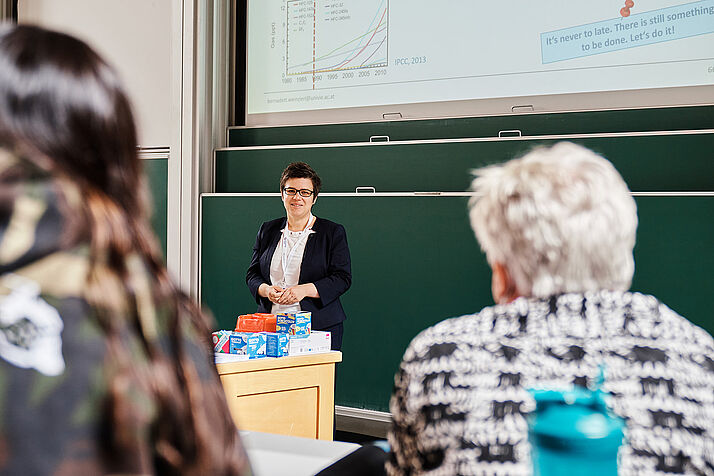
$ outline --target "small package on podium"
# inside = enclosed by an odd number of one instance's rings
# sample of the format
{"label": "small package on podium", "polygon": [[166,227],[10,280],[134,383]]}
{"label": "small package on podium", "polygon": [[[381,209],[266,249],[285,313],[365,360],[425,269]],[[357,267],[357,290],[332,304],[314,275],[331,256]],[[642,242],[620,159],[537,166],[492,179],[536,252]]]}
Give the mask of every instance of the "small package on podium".
{"label": "small package on podium", "polygon": [[288,345],[289,343],[289,336],[284,333],[265,333],[266,343],[266,357],[281,357],[289,355]]}
{"label": "small package on podium", "polygon": [[265,357],[266,345],[266,341],[264,333],[256,333],[234,332],[230,339],[230,353],[238,355],[247,355],[249,359],[252,359]]}
{"label": "small package on podium", "polygon": [[331,333],[322,331],[313,331],[307,338],[298,338],[295,336],[290,336],[288,351],[289,355],[300,355],[313,353],[326,352],[331,351]]}
{"label": "small package on podium", "polygon": [[277,332],[288,334],[297,338],[305,338],[309,336],[311,331],[311,311],[300,311],[298,312],[281,313],[277,314],[276,328]]}
{"label": "small package on podium", "polygon": [[266,333],[253,333],[248,340],[247,347],[247,354],[250,359],[261,358],[266,357]]}
{"label": "small package on podium", "polygon": [[233,332],[230,338],[230,354],[241,355],[247,355],[247,345],[248,341],[249,333]]}
{"label": "small package on podium", "polygon": [[235,333],[232,331],[224,330],[220,330],[212,333],[212,340],[215,353],[223,353],[227,354],[230,353],[230,336]]}
{"label": "small package on podium", "polygon": [[276,316],[271,314],[246,314],[238,316],[236,323],[235,331],[240,332],[276,332]]}

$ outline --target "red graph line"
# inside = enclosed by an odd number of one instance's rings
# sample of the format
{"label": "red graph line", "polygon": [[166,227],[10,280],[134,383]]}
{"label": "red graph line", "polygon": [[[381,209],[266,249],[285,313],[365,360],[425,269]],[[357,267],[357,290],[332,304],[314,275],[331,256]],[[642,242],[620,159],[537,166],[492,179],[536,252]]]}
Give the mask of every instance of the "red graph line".
{"label": "red graph line", "polygon": [[363,66],[371,59],[384,43],[386,40],[386,35],[385,37],[379,45],[375,49],[370,55],[368,58],[363,61],[360,65],[360,67]]}
{"label": "red graph line", "polygon": [[336,66],[335,68],[340,68],[345,65],[352,61],[360,55],[370,44],[370,43],[376,34],[379,27],[381,25],[387,10],[386,11],[386,7],[382,15],[375,30],[370,38],[363,48],[356,54],[353,57],[346,60],[342,63]]}

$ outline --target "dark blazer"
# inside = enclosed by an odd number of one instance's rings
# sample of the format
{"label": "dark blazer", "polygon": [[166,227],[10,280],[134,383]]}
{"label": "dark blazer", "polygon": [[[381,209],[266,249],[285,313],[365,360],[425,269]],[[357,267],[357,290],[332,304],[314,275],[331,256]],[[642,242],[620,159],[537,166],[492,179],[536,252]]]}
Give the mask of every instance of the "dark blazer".
{"label": "dark blazer", "polygon": [[[351,261],[344,226],[318,217],[311,229],[315,232],[308,237],[301,265],[298,284],[314,283],[321,298],[305,298],[300,302],[301,310],[312,312],[312,329],[319,330],[338,324],[347,318],[340,302],[339,297],[351,286]],[[272,304],[269,300],[258,295],[258,288],[263,283],[270,284],[270,264],[281,235],[281,231],[286,225],[286,217],[262,223],[255,242],[250,266],[247,271],[246,282],[258,305],[258,312],[271,312]]]}

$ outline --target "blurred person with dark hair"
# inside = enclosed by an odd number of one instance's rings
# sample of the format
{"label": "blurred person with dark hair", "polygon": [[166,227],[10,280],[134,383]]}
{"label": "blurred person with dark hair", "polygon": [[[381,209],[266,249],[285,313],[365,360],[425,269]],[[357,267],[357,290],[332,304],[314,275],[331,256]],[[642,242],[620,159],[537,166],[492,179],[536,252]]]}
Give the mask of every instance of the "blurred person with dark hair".
{"label": "blurred person with dark hair", "polygon": [[416,336],[406,351],[397,375],[390,407],[394,423],[388,439],[393,450],[387,469],[390,475],[495,475],[529,475],[533,472],[526,416],[536,408],[528,388],[569,389],[573,386],[592,386],[604,364],[604,390],[612,394],[611,409],[626,420],[625,441],[618,452],[619,475],[689,474],[714,475],[714,340],[707,332],[684,319],[654,297],[628,291],[634,271],[633,251],[637,225],[636,204],[623,180],[609,161],[584,148],[567,142],[549,148],[539,148],[518,159],[477,171],[472,188],[476,192],[469,204],[471,225],[492,269],[492,292],[496,305],[471,315],[445,320]]}
{"label": "blurred person with dark hair", "polygon": [[137,150],[137,138],[130,105],[114,70],[87,45],[70,36],[34,26],[0,26],[0,474],[121,474],[228,475],[250,474],[250,468],[226,403],[225,396],[213,364],[209,320],[169,279],[148,220],[148,198]]}
{"label": "blurred person with dark hair", "polygon": [[258,305],[257,312],[270,313],[308,311],[312,313],[312,330],[331,332],[331,350],[341,350],[344,321],[347,317],[339,299],[351,286],[351,262],[346,233],[343,226],[327,219],[315,217],[311,212],[321,190],[321,180],[316,171],[304,162],[295,162],[288,165],[281,174],[279,185],[286,216],[263,223],[259,230],[253,250],[251,262],[246,274],[247,285]]}

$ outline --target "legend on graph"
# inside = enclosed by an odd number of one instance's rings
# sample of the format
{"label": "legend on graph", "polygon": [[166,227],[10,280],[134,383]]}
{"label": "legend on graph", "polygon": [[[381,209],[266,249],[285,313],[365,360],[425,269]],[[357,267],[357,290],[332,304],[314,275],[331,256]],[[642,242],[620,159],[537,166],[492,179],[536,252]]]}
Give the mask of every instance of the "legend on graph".
{"label": "legend on graph", "polygon": [[285,39],[285,76],[307,75],[369,68],[385,68],[388,63],[388,32],[389,0],[287,0],[286,4]]}

